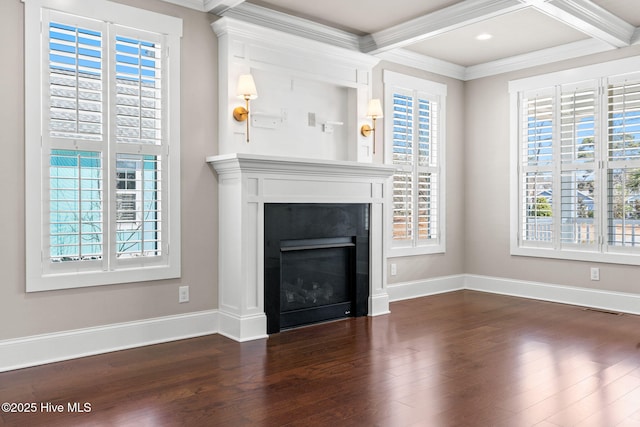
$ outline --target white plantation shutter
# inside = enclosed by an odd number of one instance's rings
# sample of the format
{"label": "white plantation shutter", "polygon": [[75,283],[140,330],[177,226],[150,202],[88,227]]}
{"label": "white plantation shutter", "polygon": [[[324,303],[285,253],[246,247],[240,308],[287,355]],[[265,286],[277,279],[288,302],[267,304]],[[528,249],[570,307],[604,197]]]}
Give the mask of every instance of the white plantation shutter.
{"label": "white plantation shutter", "polygon": [[[392,228],[393,246],[397,248],[415,248],[440,245],[442,241],[441,230],[441,210],[440,119],[440,96],[419,90],[389,85],[387,98],[388,106],[387,120],[391,120],[391,144],[389,156],[396,169],[393,178],[393,199]],[[437,86],[438,91],[444,92],[441,86]]]}
{"label": "white plantation shutter", "polygon": [[117,142],[128,143],[160,145],[162,142],[162,52],[160,40],[152,41],[144,38],[124,36],[125,29],[119,29],[115,41],[116,61],[115,59],[116,92],[115,101]]}
{"label": "white plantation shutter", "polygon": [[[49,134],[51,138],[73,138],[98,141],[103,141],[103,128],[105,121],[103,103],[104,97],[103,88],[104,84],[103,39],[104,25],[75,17],[71,20],[65,15],[52,13],[52,18],[48,26],[48,49],[49,65],[48,69],[49,99]],[[57,20],[72,22],[72,25],[63,24]]]}
{"label": "white plantation shutter", "polygon": [[411,242],[414,235],[414,208],[413,161],[414,157],[413,140],[414,123],[413,110],[414,99],[410,94],[393,93],[393,162],[396,167],[396,171],[393,177],[393,236],[394,240]]}
{"label": "white plantation shutter", "polygon": [[554,148],[553,144],[554,110],[555,96],[552,89],[528,93],[520,99],[521,108],[520,125],[520,169],[523,175],[520,192],[521,196],[521,239],[530,243],[534,242],[541,246],[550,246],[554,237],[554,229],[553,212],[551,208],[553,189],[553,162]]}
{"label": "white plantation shutter", "polygon": [[[27,105],[40,107],[41,117],[28,118],[28,130],[41,125],[40,135],[27,131],[27,170],[38,173],[27,174],[28,190],[45,197],[27,197],[28,211],[41,213],[31,217],[27,238],[28,291],[179,277],[179,40],[182,30],[181,20],[115,3],[93,0],[91,7],[78,3],[55,5],[59,10],[48,9],[49,0],[25,0],[25,30],[30,34],[41,27],[37,44],[31,37],[27,42],[30,46],[42,46],[42,52],[25,48],[27,76],[39,75],[41,80],[27,79]],[[169,236],[175,237],[174,251],[169,252]],[[168,196],[170,188],[176,200],[171,202]],[[37,176],[38,188],[30,176]],[[83,276],[70,277],[81,271]],[[144,29],[133,29],[134,23]],[[172,58],[167,54],[171,45]]]}
{"label": "white plantation shutter", "polygon": [[609,79],[607,89],[607,138],[608,142],[607,161],[607,183],[609,196],[607,209],[608,215],[607,231],[608,236],[607,243],[610,251],[627,251],[635,247],[640,247],[640,75],[636,74],[619,78]]}
{"label": "white plantation shutter", "polygon": [[106,25],[101,22],[51,11],[43,14],[45,19],[43,36],[47,62],[43,68],[48,71],[44,76],[45,95],[42,137],[44,153],[43,164],[47,165],[43,178],[43,186],[49,197],[44,200],[44,211],[46,236],[43,240],[43,271],[54,273],[66,270],[72,264],[75,271],[81,271],[104,268],[106,260],[105,253],[106,232],[104,161],[107,143],[106,122],[106,56],[105,39]]}
{"label": "white plantation shutter", "polygon": [[600,193],[598,175],[596,168],[596,143],[598,127],[596,125],[598,98],[598,89],[594,82],[583,84],[562,86],[560,98],[560,225],[560,243],[564,248],[574,245],[579,249],[595,249],[599,239],[597,223],[599,216],[598,210],[599,206],[598,198]]}

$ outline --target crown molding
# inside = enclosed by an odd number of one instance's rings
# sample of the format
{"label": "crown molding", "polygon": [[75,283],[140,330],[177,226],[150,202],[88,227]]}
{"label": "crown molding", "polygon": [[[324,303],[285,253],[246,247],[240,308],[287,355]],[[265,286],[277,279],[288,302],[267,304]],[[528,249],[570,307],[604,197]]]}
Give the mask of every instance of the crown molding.
{"label": "crown molding", "polygon": [[236,7],[246,0],[160,0],[165,2],[170,3],[192,9],[202,12],[206,12],[216,14],[220,14],[229,9]]}
{"label": "crown molding", "polygon": [[394,50],[382,52],[374,55],[382,60],[388,61],[399,64],[438,74],[460,80],[465,80],[466,74],[466,68],[462,66],[449,62],[417,53],[404,49],[394,49]]}
{"label": "crown molding", "polygon": [[310,21],[249,3],[242,3],[232,9],[225,10],[220,16],[228,17],[247,22],[286,33],[325,43],[355,51],[360,51],[360,40],[358,36],[354,34]]}
{"label": "crown molding", "polygon": [[204,4],[204,11],[218,15],[230,9],[238,6],[246,0],[202,0]]}
{"label": "crown molding", "polygon": [[315,57],[324,56],[334,58],[334,63],[348,64],[358,67],[372,68],[381,60],[377,57],[306,37],[263,26],[259,24],[233,18],[226,14],[223,18],[213,22],[211,26],[216,36],[230,35],[262,45],[266,44],[277,47],[278,51],[286,50],[298,55],[308,55],[311,51]]}
{"label": "crown molding", "polygon": [[483,20],[525,8],[530,6],[518,0],[467,0],[437,11],[372,34],[362,37],[360,47],[364,52],[375,54],[394,49],[401,48],[419,41]]}
{"label": "crown molding", "polygon": [[464,80],[471,80],[519,70],[580,57],[615,49],[614,47],[607,43],[600,40],[588,39],[555,47],[515,56],[478,65],[472,66],[466,68]]}

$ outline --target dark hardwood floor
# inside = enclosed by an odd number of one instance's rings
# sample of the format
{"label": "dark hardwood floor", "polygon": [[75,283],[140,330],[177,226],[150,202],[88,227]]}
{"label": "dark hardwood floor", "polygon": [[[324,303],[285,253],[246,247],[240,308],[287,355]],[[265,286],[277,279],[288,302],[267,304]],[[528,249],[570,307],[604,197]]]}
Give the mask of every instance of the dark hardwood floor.
{"label": "dark hardwood floor", "polygon": [[[264,340],[240,343],[215,335],[101,355],[0,374],[0,402],[36,403],[36,413],[0,413],[0,422],[12,426],[284,426],[529,426],[640,426],[640,316],[601,313],[578,307],[468,291],[462,291],[393,303],[390,316],[356,318],[283,332]],[[71,413],[67,404],[75,404],[91,412]],[[48,412],[61,404],[64,413]]]}

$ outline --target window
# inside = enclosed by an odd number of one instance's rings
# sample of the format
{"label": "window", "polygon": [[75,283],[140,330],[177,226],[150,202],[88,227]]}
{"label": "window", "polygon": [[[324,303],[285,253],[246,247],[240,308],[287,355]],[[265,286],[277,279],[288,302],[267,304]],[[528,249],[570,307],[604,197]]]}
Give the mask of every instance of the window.
{"label": "window", "polygon": [[178,19],[102,0],[65,2],[63,7],[55,0],[25,0],[26,150],[27,228],[27,291],[34,291],[180,277],[179,200],[179,45],[182,23]]}
{"label": "window", "polygon": [[512,213],[512,250],[514,254],[619,263],[640,264],[640,73],[634,72],[640,64],[640,59],[632,58],[570,71],[511,82],[512,110],[517,113],[512,124],[515,157],[512,169],[517,186],[512,193],[514,209]]}
{"label": "window", "polygon": [[444,133],[444,107],[446,95],[446,86],[441,84],[386,71],[384,75],[385,91],[385,107],[386,141],[390,141],[385,152],[386,162],[397,166],[393,178],[393,193],[391,233],[392,241],[391,256],[398,256],[445,252],[444,228]]}

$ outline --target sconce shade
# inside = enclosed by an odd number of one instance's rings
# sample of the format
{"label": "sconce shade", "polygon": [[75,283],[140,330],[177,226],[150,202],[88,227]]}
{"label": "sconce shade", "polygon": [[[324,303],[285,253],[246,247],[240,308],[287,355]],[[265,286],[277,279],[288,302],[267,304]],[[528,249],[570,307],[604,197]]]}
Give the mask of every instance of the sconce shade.
{"label": "sconce shade", "polygon": [[371,99],[368,104],[367,115],[367,117],[374,118],[382,118],[383,116],[383,112],[380,99]]}
{"label": "sconce shade", "polygon": [[256,99],[258,96],[256,86],[253,78],[251,74],[243,74],[245,75],[240,75],[238,80],[237,91],[236,91],[238,98],[245,99]]}

